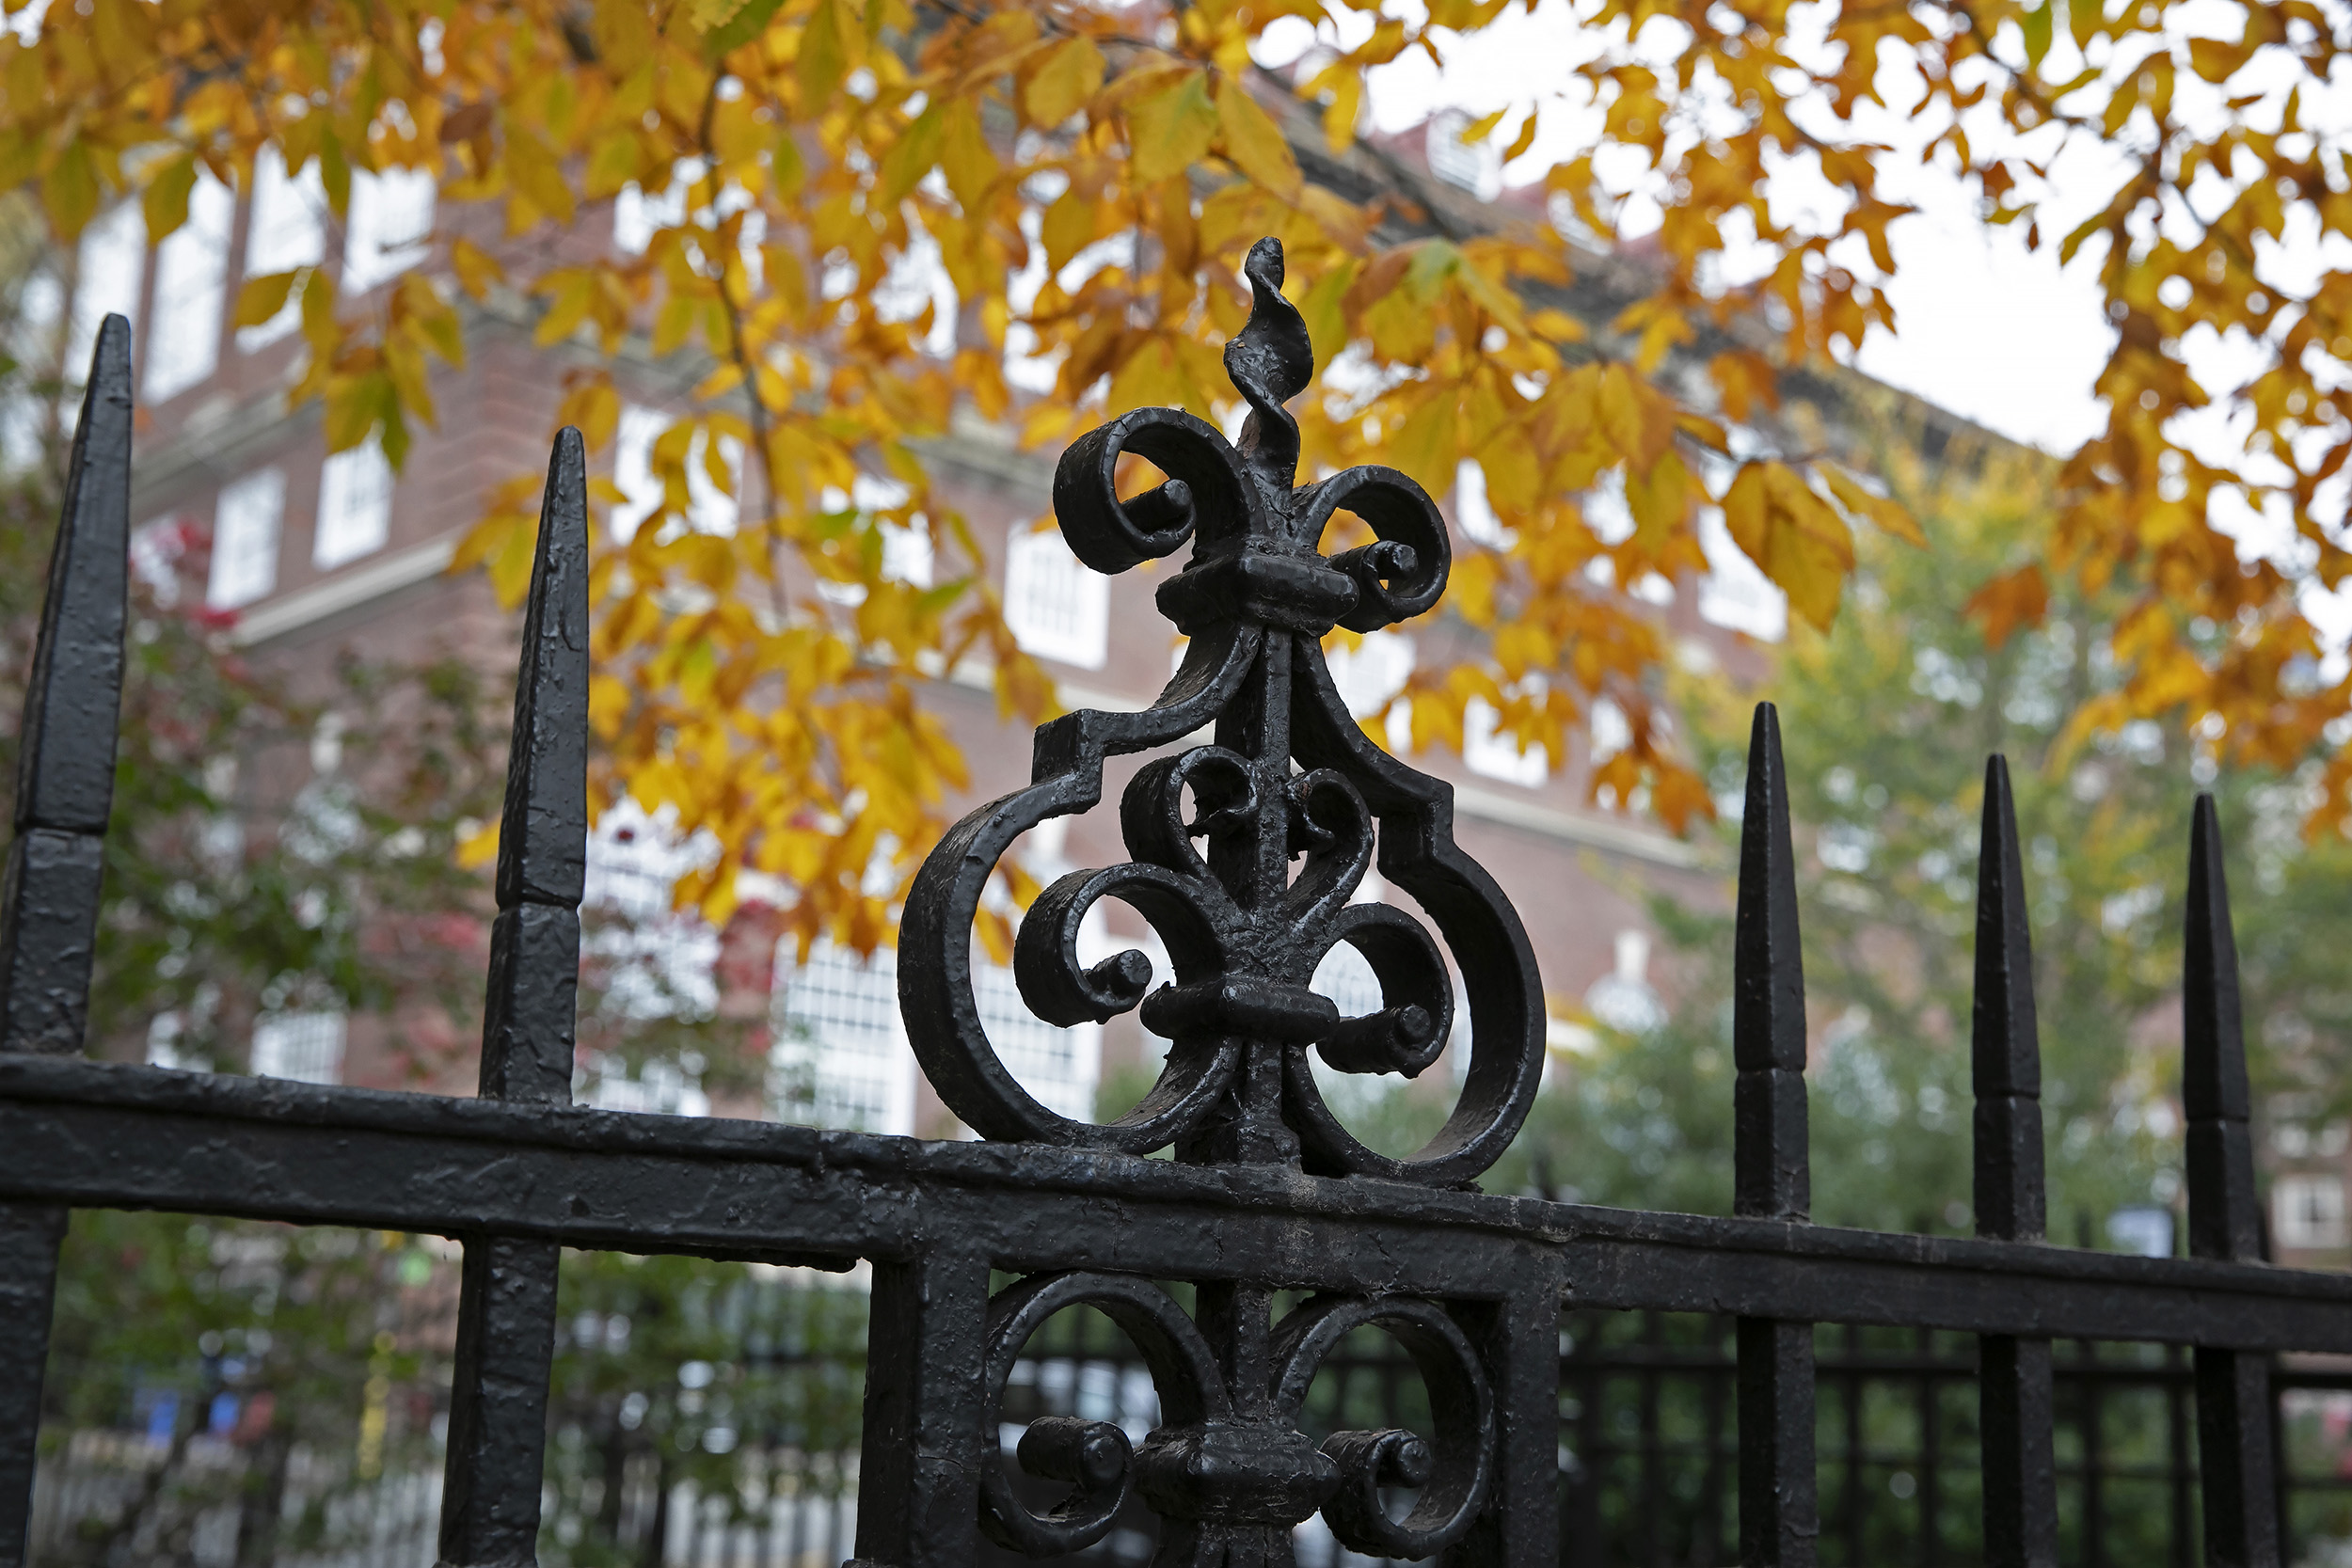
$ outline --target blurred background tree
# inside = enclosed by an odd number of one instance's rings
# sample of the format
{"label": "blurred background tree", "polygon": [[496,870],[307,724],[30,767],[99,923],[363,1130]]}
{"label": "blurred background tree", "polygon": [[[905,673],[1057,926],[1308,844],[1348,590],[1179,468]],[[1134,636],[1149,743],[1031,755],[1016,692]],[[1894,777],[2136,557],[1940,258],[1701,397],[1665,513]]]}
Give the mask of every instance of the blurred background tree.
{"label": "blurred background tree", "polygon": [[[2320,784],[2316,761],[2286,775],[2217,768],[2195,743],[2145,720],[2090,735],[2070,720],[2126,677],[2113,646],[2132,597],[2059,583],[2034,625],[1953,616],[1954,585],[1995,578],[2037,548],[2056,477],[2049,461],[2008,452],[1931,468],[1889,428],[1879,457],[1937,548],[1864,547],[1844,613],[1826,635],[1793,627],[1767,687],[1781,711],[1792,817],[1798,828],[1809,1020],[1816,1043],[1811,1110],[1815,1220],[1833,1225],[1963,1233],[1971,1231],[1970,1029],[1981,784],[1987,753],[2008,756],[2030,895],[2053,1240],[2106,1243],[2101,1228],[2118,1208],[2172,1206],[2179,1187],[2177,995],[2189,809],[2196,789],[2217,790],[2236,873],[2249,1041],[2258,1078],[2273,1089],[2303,1088],[2314,1119],[2342,1114],[2352,1032],[2329,922],[2317,914],[2352,905],[2352,847],[2331,832],[2307,840],[2302,827]],[[1527,1186],[1587,1202],[1730,1212],[1730,915],[1652,899],[1669,947],[1665,993],[1677,1001],[1643,1033],[1598,1023],[1590,1055],[1564,1057],[1520,1144]],[[1749,696],[1686,673],[1683,706],[1724,817],[1724,854],[1735,848],[1748,744]]]}

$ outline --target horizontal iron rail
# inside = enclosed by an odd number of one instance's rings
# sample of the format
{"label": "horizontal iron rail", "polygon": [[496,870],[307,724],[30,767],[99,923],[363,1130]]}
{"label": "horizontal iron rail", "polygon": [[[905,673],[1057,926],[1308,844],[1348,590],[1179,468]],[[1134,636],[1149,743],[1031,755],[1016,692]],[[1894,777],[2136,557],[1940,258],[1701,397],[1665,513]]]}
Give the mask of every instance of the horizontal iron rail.
{"label": "horizontal iron rail", "polygon": [[152,1208],[295,1222],[532,1237],[588,1248],[771,1258],[845,1267],[856,1258],[906,1259],[943,1244],[975,1249],[1008,1270],[1104,1267],[1159,1276],[1259,1278],[1293,1287],[1502,1296],[1557,1268],[1565,1305],[2282,1351],[2352,1353],[2352,1278],[2224,1260],[2151,1259],[2036,1243],[1869,1232],[1772,1221],[1625,1212],[1380,1180],[1188,1166],[1099,1152],[829,1132],[775,1124],[536,1106],[30,1056],[0,1060],[0,1197],[86,1207]]}

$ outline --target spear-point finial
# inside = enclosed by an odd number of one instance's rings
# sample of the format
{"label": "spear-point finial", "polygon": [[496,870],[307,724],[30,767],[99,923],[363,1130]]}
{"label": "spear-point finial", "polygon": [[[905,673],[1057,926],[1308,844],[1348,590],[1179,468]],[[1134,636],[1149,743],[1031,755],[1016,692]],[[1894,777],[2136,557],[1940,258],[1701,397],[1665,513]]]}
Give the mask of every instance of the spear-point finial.
{"label": "spear-point finial", "polygon": [[1735,1209],[1740,1214],[1803,1219],[1810,1211],[1805,1087],[1806,1033],[1794,863],[1785,768],[1775,708],[1770,703],[1757,705],[1752,735],[1736,914],[1734,1047],[1736,1069]]}
{"label": "spear-point finial", "polygon": [[1976,1118],[1975,1202],[1979,1234],[2012,1239],[2039,1239],[2046,1224],[2040,1106],[2040,1065],[2029,930],[2012,792],[2005,758],[1996,754],[1988,758],[1980,839],[1972,1054]]}
{"label": "spear-point finial", "polygon": [[2212,796],[2199,795],[2194,810],[2185,942],[2183,1100],[2187,1124],[2187,1181],[2191,1250],[2197,1256],[2255,1260],[2262,1257],[2260,1207],[2254,1188],[2250,1138],[2250,1093],[2246,1063],[2239,979],[2217,816]]}

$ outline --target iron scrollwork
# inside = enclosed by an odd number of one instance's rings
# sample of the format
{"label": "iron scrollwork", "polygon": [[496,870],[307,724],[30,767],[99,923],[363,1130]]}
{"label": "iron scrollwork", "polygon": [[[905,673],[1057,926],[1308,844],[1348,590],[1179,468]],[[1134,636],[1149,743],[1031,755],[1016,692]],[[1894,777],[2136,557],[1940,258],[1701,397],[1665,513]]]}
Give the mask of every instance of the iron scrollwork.
{"label": "iron scrollwork", "polygon": [[[1535,966],[1522,926],[1492,879],[1452,843],[1452,787],[1404,766],[1368,739],[1336,689],[1320,641],[1335,626],[1368,634],[1434,608],[1451,569],[1447,525],[1430,497],[1405,473],[1367,465],[1298,485],[1299,427],[1283,404],[1308,388],[1313,361],[1303,319],[1282,295],[1283,252],[1266,239],[1246,260],[1253,310],[1224,361],[1250,411],[1237,444],[1183,410],[1146,407],[1104,423],[1065,452],[1053,487],[1057,520],[1077,557],[1107,574],[1193,547],[1156,600],[1190,644],[1158,702],[1138,714],[1079,710],[1039,729],[1031,785],[975,810],[946,836],[914,880],[901,927],[900,998],[914,1049],[946,1103],[984,1137],[1140,1155],[1169,1146],[1187,1163],[1291,1165],[1312,1175],[1466,1186],[1493,1163],[1525,1119],[1541,1072],[1544,1014]],[[1050,1315],[1081,1305],[1105,1312],[1143,1352],[1161,1399],[1161,1420],[1139,1443],[1110,1423],[1053,1416],[1029,1423],[1017,1447],[1022,1470],[1070,1490],[1042,1514],[1023,1506],[1001,1465],[982,1480],[981,1528],[1001,1544],[1038,1557],[1084,1549],[1137,1497],[1162,1518],[1161,1564],[1287,1563],[1290,1528],[1319,1512],[1342,1543],[1383,1557],[1422,1559],[1460,1543],[1486,1504],[1496,1458],[1494,1398],[1481,1355],[1445,1306],[1394,1295],[1316,1295],[1275,1322],[1272,1284],[1200,1282],[1198,1323],[1152,1280],[1084,1271],[1028,1278],[994,1297],[987,1332],[988,1432],[1022,1347]],[[1126,785],[1118,811],[1129,862],[1064,875],[1038,896],[1018,928],[1012,967],[1027,1006],[1054,1024],[1102,1022],[1131,1010],[1172,1046],[1157,1084],[1130,1114],[1104,1125],[1060,1117],[1026,1092],[996,1055],[980,1022],[973,987],[973,921],[998,862],[1029,828],[1099,803],[1106,757],[1171,746],[1213,724],[1213,738],[1147,763]],[[1469,1061],[1454,1113],[1428,1146],[1403,1159],[1373,1150],[1341,1125],[1319,1091],[1310,1053],[1338,1072],[1420,1074],[1454,1037],[1456,989],[1450,952],[1470,1016]],[[1300,1428],[1315,1370],[1350,1331],[1382,1328],[1410,1353],[1429,1391],[1436,1443],[1404,1430],[1339,1433],[1317,1447]],[[1081,923],[1106,897],[1137,910],[1166,947],[1173,982],[1151,990],[1152,963],[1134,947],[1089,965],[1079,955]],[[1379,981],[1380,1006],[1351,1018],[1311,985],[1321,961],[1341,942],[1359,953]],[[1436,928],[1388,902],[1354,900],[1375,859],[1382,876],[1418,902]],[[1343,512],[1370,527],[1373,542],[1325,557],[1326,529]],[[1116,481],[1128,455],[1157,466],[1164,482],[1122,500]],[[1400,1518],[1383,1501],[1400,1488],[1416,1494]]]}
{"label": "iron scrollwork", "polygon": [[[1073,444],[1058,466],[1053,498],[1065,538],[1082,562],[1112,574],[1193,545],[1190,563],[1158,589],[1158,606],[1190,640],[1183,663],[1154,705],[1137,714],[1075,711],[1039,729],[1032,784],[973,811],[948,833],[916,877],[901,925],[900,998],[914,1049],[946,1105],[984,1137],[1144,1153],[1174,1144],[1187,1161],[1296,1164],[1310,1172],[1464,1185],[1493,1163],[1524,1120],[1540,1077],[1544,1014],[1535,965],[1522,927],[1494,880],[1452,843],[1452,788],[1394,760],[1365,736],[1335,689],[1320,643],[1334,626],[1375,632],[1436,606],[1451,567],[1446,522],[1422,486],[1396,469],[1365,465],[1299,486],[1299,426],[1283,404],[1307,388],[1313,364],[1303,319],[1281,293],[1282,250],[1267,239],[1247,260],[1254,309],[1224,361],[1250,411],[1238,445],[1184,410],[1147,407],[1110,420]],[[1105,1125],[1060,1117],[1025,1091],[988,1042],[972,989],[972,926],[993,867],[1025,831],[1100,802],[1105,758],[1170,745],[1212,723],[1215,740],[1148,764],[1124,789],[1119,817],[1132,861],[1061,877],[1033,903],[1015,940],[1015,979],[1029,1008],[1057,1025],[1104,1021],[1131,1010],[1173,1043],[1164,1073],[1134,1111]],[[1434,1062],[1454,1032],[1454,988],[1437,942],[1418,918],[1388,903],[1350,903],[1376,854],[1380,874],[1421,904],[1453,953],[1471,1015],[1470,1060],[1454,1112],[1428,1146],[1404,1159],[1374,1151],[1343,1127],[1318,1090],[1308,1053],[1341,1072],[1417,1074]],[[1080,923],[1105,897],[1135,907],[1165,944],[1175,980],[1148,994],[1152,962],[1133,947],[1089,966],[1078,958]],[[1381,1007],[1348,1018],[1310,985],[1325,956],[1344,942],[1379,978]],[[1375,541],[1327,559],[1319,550],[1327,524],[1343,512],[1370,526]],[[1148,458],[1167,479],[1124,500],[1115,483],[1122,456]]]}
{"label": "iron scrollwork", "polygon": [[[1231,1386],[1208,1340],[1174,1299],[1153,1282],[1108,1274],[1072,1273],[1033,1277],[1000,1293],[991,1307],[986,1368],[989,1430],[994,1430],[1006,1385],[1022,1347],[1048,1317],[1070,1307],[1091,1306],[1111,1318],[1139,1349],[1161,1400],[1161,1420],[1138,1447],[1115,1424],[1061,1417],[1030,1422],[1018,1447],[1019,1464],[1031,1476],[1073,1484],[1068,1497],[1043,1515],[1024,1507],[1000,1467],[982,1477],[981,1528],[1000,1544],[1038,1557],[1081,1550],[1105,1537],[1129,1496],[1136,1491],[1166,1524],[1156,1563],[1187,1567],[1286,1561],[1289,1530],[1320,1510],[1338,1541],[1354,1550],[1385,1558],[1423,1560],[1457,1543],[1470,1531],[1491,1489],[1496,1421],[1492,1391],[1478,1354],[1460,1326],[1438,1305],[1411,1298],[1311,1297],[1281,1320],[1266,1346],[1273,1376],[1263,1390]],[[1410,1354],[1429,1391],[1437,1442],[1400,1429],[1336,1432],[1317,1447],[1299,1429],[1301,1411],[1317,1368],[1350,1332],[1368,1325],[1386,1330]],[[1383,1488],[1419,1489],[1403,1518],[1390,1517]]]}

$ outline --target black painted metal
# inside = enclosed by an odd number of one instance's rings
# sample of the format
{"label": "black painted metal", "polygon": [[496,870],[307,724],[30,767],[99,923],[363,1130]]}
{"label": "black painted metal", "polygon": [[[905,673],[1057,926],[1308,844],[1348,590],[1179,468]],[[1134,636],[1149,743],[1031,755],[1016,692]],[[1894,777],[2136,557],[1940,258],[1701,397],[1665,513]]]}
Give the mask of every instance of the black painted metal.
{"label": "black painted metal", "polygon": [[[1527,1115],[1542,1066],[1544,1002],[1525,933],[1491,879],[1452,843],[1452,792],[1372,746],[1336,695],[1319,643],[1333,626],[1374,630],[1433,609],[1449,570],[1446,525],[1410,479],[1371,467],[1296,485],[1297,426],[1281,405],[1307,387],[1311,357],[1271,241],[1248,259],[1255,307],[1226,364],[1252,412],[1237,447],[1187,413],[1126,413],[1077,442],[1057,475],[1057,510],[1074,550],[1105,572],[1194,547],[1158,601],[1192,641],[1161,700],[1141,714],[1073,713],[1040,729],[1033,783],[959,823],[919,874],[902,923],[901,1000],[914,1049],[944,1099],[991,1143],[942,1143],[595,1111],[568,1104],[583,838],[587,610],[583,456],[568,432],[551,460],[516,706],[479,1099],[471,1101],[227,1078],[79,1059],[119,675],[130,399],[126,330],[102,332],[37,667],[0,957],[0,1295],[18,1328],[0,1352],[0,1563],[19,1561],[60,1208],[133,1207],[453,1234],[467,1251],[441,1555],[453,1568],[517,1568],[532,1560],[558,1245],[875,1266],[857,1551],[873,1568],[962,1568],[987,1539],[1032,1555],[1085,1546],[1137,1498],[1158,1518],[1161,1564],[1235,1568],[1289,1563],[1291,1526],[1315,1513],[1362,1552],[1529,1568],[1559,1555],[1559,1311],[1645,1308],[1736,1318],[1741,1559],[1786,1568],[1816,1560],[1815,1323],[1883,1324],[1982,1337],[1988,1534],[1996,1562],[2048,1562],[2051,1338],[2152,1340],[2194,1348],[2211,1560],[2250,1566],[2278,1560],[2268,1356],[2280,1351],[2352,1352],[2352,1281],[2261,1263],[2233,961],[2211,804],[2197,815],[2186,990],[2192,1259],[2120,1258],[2044,1243],[2028,940],[2006,774],[1988,771],[1977,1038],[1979,1238],[1947,1239],[1831,1230],[1807,1223],[1806,1036],[1792,836],[1774,713],[1758,710],[1743,832],[1735,962],[1735,1218],[1601,1211],[1480,1194],[1475,1185]],[[1104,1127],[1057,1117],[1025,1093],[988,1043],[972,994],[972,921],[998,861],[1026,829],[1098,803],[1106,758],[1179,745],[1135,774],[1120,807],[1129,863],[1057,880],[1022,923],[1014,970],[1031,1008],[1060,1023],[1136,1010],[1175,1043],[1160,1083],[1131,1116]],[[1006,1480],[994,1424],[1020,1345],[1054,1311],[1096,1306],[1133,1338],[1159,1390],[1162,1424],[1143,1438],[1064,1416],[1031,1422],[1014,1458],[1064,1499],[1040,1513]],[[1431,1145],[1405,1159],[1369,1149],[1331,1114],[1312,1070],[1420,1073],[1457,1037],[1456,975],[1470,1030],[1458,1106]],[[1399,1343],[1428,1388],[1433,1430],[1301,1431],[1307,1389],[1353,1330]],[[1166,942],[1175,979],[1155,991],[1140,952],[1080,966],[1077,927],[1102,897],[1134,905]],[[1352,1020],[1310,988],[1319,960],[1343,942],[1375,968],[1382,1005]],[[1373,862],[1426,916],[1352,899]],[[1340,511],[1371,526],[1375,542],[1324,558],[1320,538]],[[1122,454],[1156,463],[1166,482],[1123,500],[1116,485]],[[1383,1487],[1418,1493],[1401,1518],[1378,1506]]]}
{"label": "black painted metal", "polygon": [[[101,324],[72,449],[72,459],[21,724],[13,838],[0,892],[0,1053],[78,1053],[86,1029],[124,665],[132,396],[129,323],[112,313]],[[23,1562],[57,1259],[67,1215],[59,1206],[0,1201],[0,1301],[9,1331],[0,1337],[0,1566]]]}
{"label": "black painted metal", "polygon": [[[2183,1102],[2185,1115],[2189,1246],[2193,1256],[2252,1262],[2263,1256],[2261,1210],[2254,1183],[2249,1082],[2244,1053],[2238,975],[2217,816],[2211,796],[2199,797],[2193,821],[2185,958]],[[2280,1561],[2269,1357],[2265,1355],[2200,1345],[2195,1354],[2207,1561],[2217,1568],[2273,1568]]]}
{"label": "black painted metal", "polygon": [[[1807,1048],[1793,847],[1776,710],[1767,703],[1758,706],[1753,731],[1742,830],[1735,944],[1735,1212],[1803,1225],[1808,1218],[1810,1192],[1805,1069]],[[1753,1568],[1809,1568],[1818,1559],[1813,1325],[1808,1322],[1744,1315],[1738,1323],[1741,1560]]]}
{"label": "black painted metal", "polygon": [[[2027,914],[2012,798],[2005,758],[1988,761],[1979,853],[1973,1049],[1976,1221],[1979,1235],[2030,1243],[2043,1238],[2045,1218],[2039,1051]],[[2048,1339],[1991,1335],[1981,1339],[1979,1393],[1983,1447],[1985,1555],[1989,1568],[2057,1568],[2058,1530],[2051,1349]]]}
{"label": "black painted metal", "polygon": [[[480,1084],[483,1098],[544,1105],[570,1104],[585,858],[589,620],[585,451],[580,432],[566,427],[557,437],[546,483],[523,641],[496,884],[500,911],[493,927]],[[453,1568],[505,1568],[535,1562],[560,1247],[549,1241],[469,1234],[465,1246],[442,1512],[440,1560]]]}

